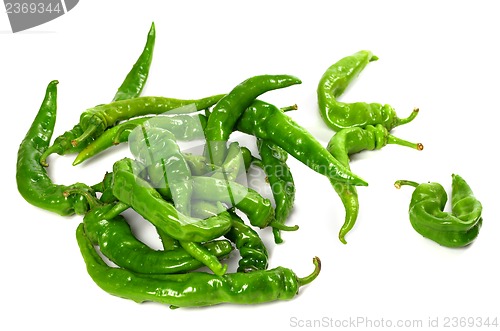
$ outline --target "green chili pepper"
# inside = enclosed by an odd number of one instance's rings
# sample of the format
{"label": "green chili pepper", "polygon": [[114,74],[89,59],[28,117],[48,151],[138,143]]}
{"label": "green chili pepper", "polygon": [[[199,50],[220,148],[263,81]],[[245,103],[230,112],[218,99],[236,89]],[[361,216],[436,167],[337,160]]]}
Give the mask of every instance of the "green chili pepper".
{"label": "green chili pepper", "polygon": [[249,78],[236,86],[214,106],[213,110],[208,119],[207,126],[205,130],[206,140],[206,149],[205,154],[212,164],[217,166],[221,165],[225,158],[227,152],[227,148],[226,144],[231,134],[238,119],[257,97],[266,92],[277,89],[288,87],[296,84],[300,84],[301,80],[295,77],[287,75],[262,75]]}
{"label": "green chili pepper", "polygon": [[365,181],[354,174],[330,154],[326,148],[305,129],[294,121],[282,111],[273,105],[259,100],[256,100],[242,115],[236,125],[237,130],[267,141],[280,147],[290,155],[298,160],[313,170],[335,181],[342,182],[347,182],[352,185],[361,186],[365,186],[369,185]]}
{"label": "green chili pepper", "polygon": [[268,251],[263,241],[257,232],[249,226],[234,212],[230,212],[233,220],[231,230],[224,236],[234,243],[240,254],[240,259],[238,263],[237,272],[252,272],[258,270],[266,270],[268,266]]}
{"label": "green chili pepper", "polygon": [[[179,273],[191,271],[199,268],[204,265],[195,259],[182,248],[178,248],[168,251],[160,251],[154,250],[136,238],[132,232],[129,225],[122,215],[117,215],[109,216],[109,212],[113,209],[113,204],[98,204],[85,214],[83,222],[87,236],[92,243],[99,246],[102,253],[105,256],[118,266],[139,273]],[[207,251],[221,259],[227,257],[233,249],[231,244],[226,240],[218,240],[202,244],[207,250]]]}
{"label": "green chili pepper", "polygon": [[[295,185],[291,171],[287,164],[288,153],[278,146],[265,140],[257,139],[257,145],[261,160],[258,164],[262,167],[266,175],[267,180],[270,185],[275,204],[275,223],[285,223],[293,207],[295,198]],[[279,228],[273,227],[273,234],[275,243],[282,243],[283,241]]]}
{"label": "green chili pepper", "polygon": [[[228,239],[236,245],[236,247],[240,254],[237,272],[249,272],[257,270],[266,270],[268,266],[268,252],[264,243],[258,233],[244,222],[233,210],[228,210],[232,217],[232,225],[231,230],[224,235]],[[217,215],[218,211],[218,207],[212,203],[201,200],[193,202],[193,212],[198,217],[205,218]]]}
{"label": "green chili pepper", "polygon": [[[389,144],[396,144],[420,150],[424,149],[421,143],[412,143],[393,136],[388,131],[382,124],[374,126],[369,125],[364,128],[357,127],[342,129],[331,138],[327,146],[327,150],[338,160],[349,169],[350,155],[366,150],[378,150]],[[342,243],[346,244],[345,236],[354,226],[358,216],[359,208],[358,194],[355,186],[347,184],[330,181],[333,187],[339,196],[345,208],[345,218],[344,223],[339,232],[338,238]]]}
{"label": "green chili pepper", "polygon": [[394,127],[411,122],[418,115],[418,109],[415,109],[409,117],[402,119],[397,117],[396,112],[392,106],[386,104],[358,102],[352,103],[344,103],[337,100],[349,85],[369,63],[378,59],[369,51],[363,50],[343,58],[329,67],[320,79],[317,90],[318,104],[321,117],[328,126],[335,131],[351,127],[363,127],[370,125],[383,124],[390,132]]}
{"label": "green chili pepper", "polygon": [[261,228],[269,226],[278,228],[282,230],[291,231],[297,230],[298,226],[290,227],[276,222],[274,216],[274,210],[270,200],[264,197],[254,190],[236,182],[230,182],[211,177],[197,176],[192,180],[193,188],[193,198],[195,199],[213,202],[221,202],[226,204],[231,208],[236,208],[243,212],[248,218],[252,225]]}
{"label": "green chili pepper", "polygon": [[77,146],[81,142],[90,137],[96,137],[102,134],[108,128],[114,126],[117,122],[140,116],[159,114],[163,114],[176,109],[176,113],[195,112],[212,106],[218,102],[224,95],[220,94],[196,100],[187,100],[153,96],[138,97],[133,99],[112,102],[108,104],[101,105],[88,109],[81,114],[80,119],[80,125],[84,131],[82,135],[72,141],[73,146]]}
{"label": "green chili pepper", "polygon": [[297,295],[300,287],[312,282],[320,274],[320,260],[316,256],[313,260],[315,267],[314,271],[308,276],[300,278],[291,270],[283,267],[279,267],[269,270],[260,270],[249,273],[230,273],[220,276],[204,272],[192,272],[183,274],[163,275],[148,275],[138,274],[124,269],[109,267],[101,258],[86,235],[83,224],[79,224],[76,233],[77,241],[89,275],[98,286],[109,294],[139,302],[151,301],[171,305],[171,307],[192,307],[207,306],[225,303],[240,304],[256,304],[280,300],[290,300]]}
{"label": "green chili pepper", "polygon": [[68,193],[74,189],[79,189],[93,194],[93,190],[88,186],[82,183],[77,183],[68,186],[62,185],[57,185],[53,183],[46,170],[39,162],[41,154],[48,148],[53,133],[56,120],[57,106],[57,87],[58,81],[53,81],[48,84],[45,96],[36,117],[21,143],[18,150],[16,172],[16,179],[18,190],[26,201],[35,206],[64,216],[76,214],[83,214],[88,211],[89,206],[87,200],[80,194]]}
{"label": "green chili pepper", "polygon": [[179,115],[165,116],[141,117],[129,120],[119,124],[106,130],[94,141],[88,145],[78,154],[72,165],[77,165],[85,161],[110,147],[117,145],[123,142],[127,142],[130,134],[136,127],[147,123],[149,127],[158,127],[168,130],[179,140],[191,140],[204,138],[204,132],[203,130],[206,125],[206,117],[202,115],[198,115],[192,116],[184,114],[177,114]]}
{"label": "green chili pepper", "polygon": [[160,195],[156,189],[138,175],[139,171],[134,169],[135,161],[125,158],[114,163],[113,171],[114,175],[113,186],[113,194],[122,202],[130,206],[139,214],[158,228],[179,241],[204,242],[218,238],[227,232],[231,226],[231,220],[230,215],[226,212],[222,212],[218,216],[202,220],[193,218],[178,212],[172,204],[168,202]]}
{"label": "green chili pepper", "polygon": [[411,200],[409,208],[409,217],[413,228],[424,237],[434,241],[439,244],[446,247],[463,247],[469,245],[477,238],[482,224],[482,204],[475,197],[470,187],[463,178],[453,173],[452,178],[451,207],[451,212],[444,212],[447,201],[447,194],[443,187],[438,183],[432,182],[419,184],[415,182],[406,180],[399,180],[395,182],[395,186],[399,188],[403,185],[407,185],[415,187]]}
{"label": "green chili pepper", "polygon": [[[152,59],[156,36],[154,22],[153,22],[147,37],[146,44],[142,52],[136,62],[115,94],[113,101],[117,101],[131,99],[138,97],[142,91],[147,80]],[[73,146],[72,141],[83,135],[84,131],[81,125],[77,124],[72,129],[57,137],[49,148],[41,155],[40,159],[41,165],[48,166],[47,160],[48,156],[54,153],[61,155],[80,152],[95,139],[95,135],[81,141],[77,146]]]}
{"label": "green chili pepper", "polygon": [[131,99],[138,97],[141,93],[148,79],[149,71],[152,61],[154,48],[155,44],[156,34],[154,22],[151,25],[143,51],[127,75],[121,86],[118,89],[112,101],[117,101]]}

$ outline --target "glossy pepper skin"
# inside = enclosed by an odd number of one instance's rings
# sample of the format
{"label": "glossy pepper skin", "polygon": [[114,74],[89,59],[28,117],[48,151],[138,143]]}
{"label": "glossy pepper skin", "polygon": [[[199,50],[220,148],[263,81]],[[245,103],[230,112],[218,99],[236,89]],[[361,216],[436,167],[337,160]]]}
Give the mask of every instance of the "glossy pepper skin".
{"label": "glossy pepper skin", "polygon": [[[295,198],[295,183],[290,169],[287,163],[288,153],[275,144],[261,139],[257,139],[257,146],[261,161],[256,163],[262,167],[270,186],[275,203],[275,223],[285,224],[287,219],[290,214],[294,204]],[[274,226],[273,233],[275,243],[282,243],[281,230]]]}
{"label": "glossy pepper skin", "polygon": [[138,274],[124,269],[109,267],[101,258],[86,235],[82,224],[77,227],[76,235],[77,241],[89,275],[98,286],[109,294],[139,302],[150,301],[169,305],[174,308],[181,307],[196,307],[216,305],[224,303],[239,304],[256,304],[281,300],[290,300],[298,294],[299,288],[313,281],[320,274],[320,261],[317,257],[313,259],[315,269],[310,275],[300,278],[292,270],[282,267],[266,270],[260,270],[249,273],[230,273],[220,276],[204,272],[192,272],[183,274],[163,275],[148,275]]}
{"label": "glossy pepper skin", "polygon": [[398,117],[393,107],[387,104],[358,102],[352,103],[344,103],[337,100],[349,85],[360,73],[365,68],[367,64],[378,59],[372,52],[366,50],[362,50],[351,55],[341,59],[332,65],[325,71],[318,84],[317,91],[317,95],[319,111],[322,118],[326,125],[335,131],[351,127],[363,127],[370,125],[382,124],[389,132],[395,127],[412,121],[418,115],[418,109],[415,109],[409,117],[402,119]]}
{"label": "glossy pepper skin", "polygon": [[[177,248],[169,251],[159,250],[154,250],[136,238],[132,232],[129,225],[123,216],[119,215],[112,215],[115,217],[109,217],[108,213],[112,210],[114,204],[100,204],[95,206],[85,214],[83,222],[85,228],[85,232],[93,245],[98,245],[102,254],[112,261],[118,266],[134,272],[148,274],[164,274],[188,272],[202,267],[204,264],[195,259],[182,248]],[[225,240],[210,241],[202,245],[212,254],[222,259],[228,256],[233,249],[231,243]]]}
{"label": "glossy pepper skin", "polygon": [[[424,149],[422,143],[414,143],[406,141],[391,135],[382,124],[374,126],[369,125],[364,128],[357,127],[342,129],[331,138],[327,146],[327,150],[338,160],[347,167],[350,168],[350,156],[365,150],[378,150],[389,144],[395,144],[420,150]],[[342,243],[346,244],[345,236],[355,226],[359,211],[359,202],[356,187],[347,184],[330,181],[333,187],[339,196],[345,208],[345,220],[339,232],[338,238]]]}
{"label": "glossy pepper skin", "polygon": [[243,114],[238,121],[236,125],[237,130],[270,142],[280,147],[293,157],[321,175],[338,182],[347,182],[356,186],[368,186],[367,182],[354,174],[331,155],[325,147],[305,129],[294,121],[282,111],[273,105],[256,99],[252,104]]}
{"label": "glossy pepper skin", "polygon": [[75,214],[84,214],[90,208],[86,198],[80,194],[74,193],[76,189],[88,192],[93,194],[93,190],[88,186],[82,183],[77,183],[67,186],[54,184],[48,174],[45,168],[39,161],[42,154],[48,147],[53,133],[56,120],[57,106],[57,87],[58,81],[52,81],[47,86],[44,99],[36,116],[31,126],[27,132],[18,149],[16,171],[16,179],[18,191],[26,201],[35,206],[63,216],[67,216]]}
{"label": "glossy pepper skin", "polygon": [[177,140],[187,140],[204,139],[204,133],[203,129],[206,125],[206,117],[202,115],[196,115],[192,116],[185,114],[179,114],[168,116],[149,116],[132,119],[116,125],[106,130],[92,142],[80,151],[73,162],[73,165],[77,165],[93,157],[109,148],[128,141],[130,133],[137,127],[147,123],[149,127],[158,127],[168,130],[174,135]]}
{"label": "glossy pepper skin", "polygon": [[447,194],[442,185],[435,182],[424,183],[420,184],[406,180],[401,180],[394,182],[397,189],[403,185],[409,185],[415,187],[411,200],[409,208],[409,215],[410,221],[414,229],[424,237],[429,239],[445,247],[463,247],[471,244],[478,236],[482,223],[482,205],[479,200],[475,197],[470,187],[462,177],[453,173],[452,178],[451,207],[451,212],[444,212],[447,201]]}
{"label": "glossy pepper skin", "polygon": [[178,212],[173,205],[165,200],[156,189],[138,175],[138,170],[134,170],[135,161],[125,158],[116,162],[113,167],[114,178],[113,183],[113,194],[123,203],[128,205],[147,220],[173,238],[180,241],[203,242],[209,241],[217,238],[225,234],[231,228],[231,220],[230,215],[225,212],[220,213],[217,217],[212,217],[204,220],[193,218]]}
{"label": "glossy pepper skin", "polygon": [[[118,89],[112,101],[126,100],[138,97],[141,93],[145,85],[147,80],[152,59],[156,36],[155,26],[153,22],[149,31],[144,49],[135,63]],[[44,166],[48,166],[47,160],[48,156],[54,153],[61,155],[80,152],[89,144],[93,142],[96,136],[91,136],[86,139],[81,141],[77,146],[73,146],[72,141],[81,136],[84,132],[82,126],[78,123],[71,129],[56,138],[53,143],[41,156],[40,161]]]}
{"label": "glossy pepper skin", "polygon": [[235,87],[215,105],[209,117],[205,132],[207,144],[205,154],[213,165],[220,166],[224,160],[227,152],[227,148],[226,144],[231,134],[238,119],[257,97],[269,91],[287,87],[298,84],[301,84],[301,80],[296,77],[288,75],[259,75],[247,79],[239,84]]}
{"label": "glossy pepper skin", "polygon": [[147,36],[146,43],[140,55],[115,94],[113,101],[125,100],[134,98],[140,95],[147,81],[154,51],[156,35],[155,25],[153,21]]}

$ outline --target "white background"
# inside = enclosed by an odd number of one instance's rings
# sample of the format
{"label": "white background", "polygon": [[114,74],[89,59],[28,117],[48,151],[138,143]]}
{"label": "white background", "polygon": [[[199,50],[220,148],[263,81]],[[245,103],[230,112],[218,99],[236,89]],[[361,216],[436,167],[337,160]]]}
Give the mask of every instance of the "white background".
{"label": "white background", "polygon": [[[361,317],[375,321],[422,320],[425,327],[429,319],[461,317],[500,318],[498,255],[500,251],[499,188],[497,153],[499,106],[498,13],[493,1],[176,1],[109,1],[85,0],[61,18],[27,31],[12,35],[6,14],[0,12],[0,105],[3,127],[2,218],[1,265],[2,322],[9,330],[30,329],[66,330],[70,329],[181,330],[186,328],[247,330],[299,328],[293,321],[330,319],[344,322]],[[343,206],[327,180],[292,158],[290,163],[297,189],[295,208],[288,222],[300,225],[300,231],[284,234],[285,243],[275,246],[270,230],[260,231],[270,250],[270,267],[287,266],[303,277],[312,270],[311,257],[320,256],[323,266],[320,276],[291,300],[259,305],[239,306],[226,304],[207,308],[170,310],[167,306],[149,303],[141,304],[109,295],[95,285],[87,273],[75,239],[75,230],[82,216],[63,217],[32,207],[18,194],[15,181],[16,152],[39,107],[49,80],[58,79],[59,103],[56,136],[73,126],[84,109],[110,100],[143,47],[151,21],[156,23],[157,39],[149,80],[143,94],[185,98],[197,98],[228,91],[249,76],[264,74],[290,74],[301,78],[303,84],[265,94],[261,98],[280,106],[297,103],[300,109],[290,115],[325,145],[334,133],[319,118],[316,100],[316,86],[325,69],[334,62],[361,49],[369,49],[381,59],[368,65],[341,100],[390,103],[402,118],[419,106],[420,114],[412,123],[393,129],[393,134],[405,139],[422,142],[426,148],[421,152],[398,146],[388,146],[378,151],[362,153],[352,158],[351,169],[371,184],[359,190],[360,214],[355,228],[347,235],[348,245],[342,245],[336,237],[344,218]],[[407,210],[412,190],[409,186],[397,191],[393,186],[394,180],[438,181],[450,192],[452,172],[463,176],[484,206],[484,224],[476,242],[466,249],[447,249],[421,237],[410,226]],[[128,154],[127,148],[118,148],[85,165],[71,167],[74,155],[50,157],[50,174],[56,183],[98,182],[116,159]],[[142,238],[149,240],[155,236],[147,226],[139,226]]]}

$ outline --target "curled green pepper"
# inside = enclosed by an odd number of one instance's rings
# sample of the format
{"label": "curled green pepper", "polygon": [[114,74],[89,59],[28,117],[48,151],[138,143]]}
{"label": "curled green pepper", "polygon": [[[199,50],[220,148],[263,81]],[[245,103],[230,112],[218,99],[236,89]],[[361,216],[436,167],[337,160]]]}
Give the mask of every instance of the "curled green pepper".
{"label": "curled green pepper", "polygon": [[319,82],[317,89],[317,94],[319,110],[321,117],[328,126],[335,131],[351,127],[363,127],[370,125],[382,124],[389,131],[397,126],[411,122],[418,114],[417,108],[406,118],[399,118],[396,113],[393,107],[387,104],[358,102],[352,103],[344,103],[337,100],[349,85],[360,73],[365,68],[367,64],[378,59],[369,51],[363,50],[343,58],[332,65],[325,71]]}
{"label": "curled green pepper", "polygon": [[409,207],[409,216],[411,224],[415,230],[423,236],[445,247],[462,247],[471,244],[478,236],[482,223],[482,205],[479,200],[475,197],[470,187],[462,177],[453,173],[452,178],[451,207],[451,212],[444,212],[447,201],[447,194],[442,185],[436,182],[432,182],[419,184],[415,182],[406,180],[399,180],[395,182],[396,189],[406,185],[415,187]]}
{"label": "curled green pepper", "polygon": [[48,174],[45,168],[40,162],[40,157],[49,146],[53,133],[56,120],[57,106],[57,87],[58,81],[51,81],[47,87],[45,97],[35,118],[32,124],[21,143],[18,149],[16,171],[16,179],[18,190],[26,201],[35,206],[58,214],[64,216],[76,214],[84,214],[89,210],[89,205],[86,198],[82,194],[74,193],[76,189],[93,194],[93,190],[88,186],[82,183],[76,183],[68,186],[54,184]]}

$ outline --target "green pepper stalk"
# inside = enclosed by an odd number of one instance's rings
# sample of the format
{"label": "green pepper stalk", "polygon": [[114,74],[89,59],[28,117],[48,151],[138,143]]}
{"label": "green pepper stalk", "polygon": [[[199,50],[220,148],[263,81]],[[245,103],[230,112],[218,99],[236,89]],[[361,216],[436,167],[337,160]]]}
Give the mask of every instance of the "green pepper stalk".
{"label": "green pepper stalk", "polygon": [[[392,136],[382,124],[374,126],[369,125],[364,128],[356,127],[352,128],[342,129],[331,138],[327,146],[327,150],[338,160],[349,169],[350,155],[366,150],[378,150],[389,144],[395,144],[419,150],[423,149],[422,143],[414,143]],[[331,181],[333,187],[339,196],[345,208],[345,218],[344,223],[339,232],[338,238],[342,243],[346,244],[345,235],[355,226],[359,211],[359,204],[357,191],[355,186]]]}
{"label": "green pepper stalk", "polygon": [[451,207],[451,212],[444,212],[447,201],[447,196],[446,192],[441,184],[433,182],[419,184],[415,182],[406,180],[399,180],[395,182],[396,189],[406,185],[415,187],[409,207],[409,216],[412,227],[421,235],[445,247],[463,247],[471,244],[478,236],[482,223],[482,204],[475,197],[470,187],[462,177],[453,173],[452,178]]}
{"label": "green pepper stalk", "polygon": [[301,80],[295,77],[287,75],[259,75],[247,79],[236,86],[214,106],[213,110],[209,116],[207,126],[205,130],[206,140],[205,156],[216,166],[220,166],[226,157],[227,149],[226,145],[236,123],[240,117],[256,98],[266,92],[299,84],[301,84]]}
{"label": "green pepper stalk", "polygon": [[39,162],[41,154],[48,148],[55,127],[57,108],[57,87],[58,81],[54,80],[48,84],[44,99],[36,116],[32,124],[21,143],[18,149],[16,171],[16,179],[18,191],[26,201],[35,206],[63,216],[67,216],[75,214],[84,214],[88,211],[89,207],[87,200],[80,194],[70,193],[69,195],[68,191],[76,188],[93,194],[93,190],[88,186],[82,183],[76,183],[68,186],[54,184],[43,165]]}
{"label": "green pepper stalk", "polygon": [[394,127],[411,122],[418,115],[418,110],[416,107],[409,117],[401,119],[397,115],[393,107],[387,104],[358,102],[352,103],[344,103],[337,100],[349,85],[360,73],[366,66],[370,62],[375,61],[379,58],[375,56],[369,51],[363,50],[343,58],[332,65],[325,71],[319,82],[317,89],[317,94],[319,110],[321,116],[326,125],[335,131],[351,127],[363,127],[370,125],[382,124],[390,132]]}
{"label": "green pepper stalk", "polygon": [[[152,59],[156,36],[155,26],[153,22],[149,31],[144,49],[135,63],[118,89],[112,101],[117,101],[131,99],[138,97],[141,93],[146,83],[148,77]],[[80,124],[76,124],[72,129],[57,137],[49,148],[47,148],[40,158],[41,165],[48,166],[47,160],[48,156],[54,153],[61,155],[80,152],[89,144],[93,142],[95,136],[88,137],[87,139],[82,140],[78,146],[73,146],[72,141],[81,136],[85,132]]]}
{"label": "green pepper stalk", "polygon": [[280,300],[290,300],[297,296],[299,288],[312,282],[319,275],[321,267],[319,258],[315,257],[313,261],[315,268],[310,275],[303,277],[298,277],[291,269],[280,267],[268,270],[259,270],[249,273],[235,272],[220,276],[205,272],[191,272],[182,274],[164,275],[144,275],[120,268],[112,268],[104,262],[86,235],[83,224],[79,224],[76,233],[77,241],[89,275],[96,284],[107,293],[123,298],[132,300],[139,303],[149,301],[170,305],[173,308],[210,306],[224,303],[252,305]]}

